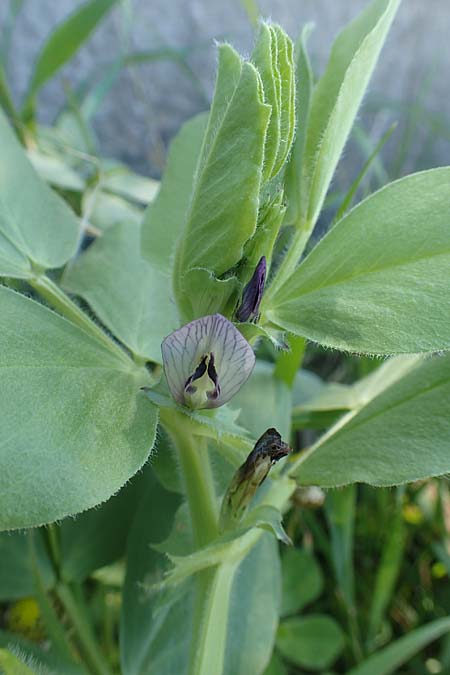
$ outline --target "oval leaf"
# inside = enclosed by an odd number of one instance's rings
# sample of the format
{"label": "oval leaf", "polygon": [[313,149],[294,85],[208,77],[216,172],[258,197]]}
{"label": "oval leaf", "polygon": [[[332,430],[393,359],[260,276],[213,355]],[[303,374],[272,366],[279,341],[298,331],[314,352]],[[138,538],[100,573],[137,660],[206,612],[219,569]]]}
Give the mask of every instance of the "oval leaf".
{"label": "oval leaf", "polygon": [[82,511],[107,499],[123,485],[144,463],[154,442],[157,411],[138,390],[148,379],[145,372],[120,358],[71,323],[39,304],[5,287],[0,287],[0,304],[3,326],[0,338],[0,367],[2,374],[0,401],[2,416],[0,451],[0,530],[27,527],[42,524]]}
{"label": "oval leaf", "polygon": [[449,219],[450,189],[450,167],[414,174],[388,185],[359,204],[328,233],[276,294],[267,316],[279,326],[323,344],[345,350],[379,354],[431,352],[450,348],[450,318],[447,310],[450,287],[450,234]]}
{"label": "oval leaf", "polygon": [[332,619],[324,615],[310,615],[304,618],[295,617],[284,621],[280,625],[278,632],[276,645],[283,656],[297,665],[312,670],[322,671],[332,664],[344,647],[345,640],[344,635],[338,624]]}

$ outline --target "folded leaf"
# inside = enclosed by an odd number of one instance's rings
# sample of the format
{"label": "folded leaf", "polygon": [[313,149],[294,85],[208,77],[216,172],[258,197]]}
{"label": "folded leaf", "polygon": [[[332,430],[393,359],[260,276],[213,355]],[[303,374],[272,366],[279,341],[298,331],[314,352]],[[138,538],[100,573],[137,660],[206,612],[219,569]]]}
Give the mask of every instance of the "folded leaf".
{"label": "folded leaf", "polygon": [[177,249],[174,270],[174,282],[178,304],[186,318],[194,318],[186,313],[191,289],[185,274],[194,268],[208,269],[218,278],[239,262],[245,242],[251,237],[256,228],[262,172],[265,137],[270,114],[270,106],[263,104],[261,80],[255,67],[247,62],[242,64],[238,81],[230,98],[230,93],[238,73],[239,57],[228,45],[220,46],[218,82],[211,112],[211,118],[206,135],[185,227]]}
{"label": "folded leaf", "polygon": [[303,30],[295,48],[296,100],[295,110],[296,118],[296,132],[291,154],[285,173],[285,192],[287,204],[285,223],[299,225],[306,219],[307,197],[305,193],[304,155],[313,86],[313,75],[306,47],[307,40],[312,27],[308,23]]}

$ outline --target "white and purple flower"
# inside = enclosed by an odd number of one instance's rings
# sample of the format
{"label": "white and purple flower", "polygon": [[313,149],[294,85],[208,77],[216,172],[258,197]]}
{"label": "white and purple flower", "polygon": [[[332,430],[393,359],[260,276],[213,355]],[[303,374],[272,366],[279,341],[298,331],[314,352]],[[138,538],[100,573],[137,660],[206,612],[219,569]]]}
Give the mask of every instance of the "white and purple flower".
{"label": "white and purple flower", "polygon": [[255,356],[251,347],[233,324],[220,314],[213,314],[193,321],[175,331],[165,338],[161,347],[165,374],[171,394],[178,403],[194,409],[219,407],[231,399],[246,381],[254,368]]}

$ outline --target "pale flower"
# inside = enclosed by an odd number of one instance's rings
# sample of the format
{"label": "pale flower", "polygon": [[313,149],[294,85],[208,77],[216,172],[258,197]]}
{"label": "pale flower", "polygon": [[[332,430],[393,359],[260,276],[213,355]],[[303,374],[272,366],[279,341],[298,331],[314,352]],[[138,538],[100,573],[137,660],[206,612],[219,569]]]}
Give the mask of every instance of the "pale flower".
{"label": "pale flower", "polygon": [[246,381],[254,367],[255,357],[251,347],[233,324],[220,314],[214,314],[195,320],[175,331],[165,338],[161,347],[165,374],[171,394],[178,403],[194,409],[219,407],[231,399]]}

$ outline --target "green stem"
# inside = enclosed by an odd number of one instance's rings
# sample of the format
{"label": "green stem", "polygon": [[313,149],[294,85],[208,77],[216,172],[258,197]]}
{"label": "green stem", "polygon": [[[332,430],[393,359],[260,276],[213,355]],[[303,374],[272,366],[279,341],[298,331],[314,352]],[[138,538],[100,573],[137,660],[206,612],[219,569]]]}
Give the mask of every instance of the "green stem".
{"label": "green stem", "polygon": [[266,306],[270,307],[270,302],[282,286],[294,272],[303,253],[311,234],[311,229],[308,223],[305,223],[296,230],[293,237],[286,254],[282,261],[280,266],[263,299],[262,308]]}
{"label": "green stem", "polygon": [[[236,547],[230,546],[229,553],[217,564],[197,571],[195,577],[197,585],[196,590],[194,612],[192,620],[193,629],[189,667],[189,675],[223,675],[227,638],[230,598],[235,573],[243,558],[258,540],[263,531],[255,528],[238,540]],[[198,548],[204,547],[218,537],[218,511],[211,466],[205,439],[195,435],[190,419],[175,410],[161,408],[161,422],[175,445],[178,457],[192,524],[194,539]],[[288,478],[276,480],[266,496],[265,502],[281,508],[289,498],[294,488],[294,483]]]}
{"label": "green stem", "polygon": [[200,547],[205,545],[218,536],[218,510],[213,477],[208,450],[205,438],[194,435],[189,418],[185,417],[173,410],[161,409],[161,421],[174,442],[177,453],[191,518],[195,543]]}
{"label": "green stem", "polygon": [[189,675],[222,675],[223,671],[227,636],[229,606],[233,581],[239,562],[225,563],[214,568],[207,569],[198,575],[194,614],[194,628],[189,671]]}
{"label": "green stem", "polygon": [[[238,563],[230,562],[196,573],[196,591],[189,675],[222,675],[225,653],[230,595],[235,570]],[[173,411],[161,410],[161,420],[173,441],[177,452],[191,518],[192,528],[195,541],[198,547],[205,546],[218,536],[218,511],[212,472],[206,440],[193,434],[189,419]]]}
{"label": "green stem", "polygon": [[97,675],[110,675],[110,671],[105,659],[98,646],[92,630],[83,613],[79,608],[71,589],[66,584],[60,584],[56,590],[59,598],[73,626],[76,631],[80,646],[93,672]]}
{"label": "green stem", "polygon": [[84,312],[47,276],[43,275],[28,280],[28,282],[48,303],[52,307],[84,331],[96,339],[105,347],[116,355],[125,363],[130,364],[131,360],[121,347],[120,347]]}

